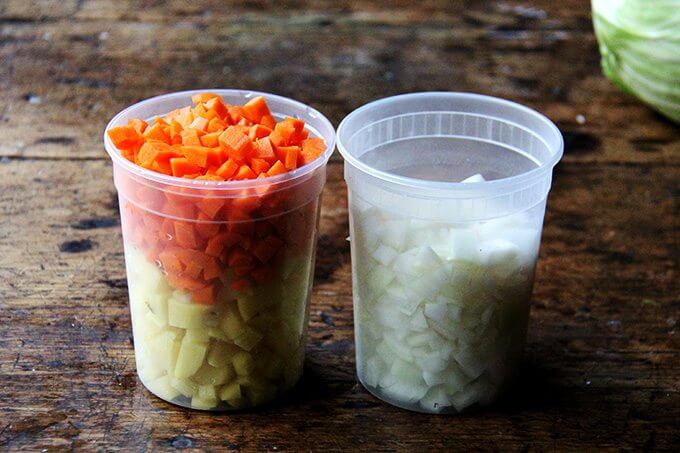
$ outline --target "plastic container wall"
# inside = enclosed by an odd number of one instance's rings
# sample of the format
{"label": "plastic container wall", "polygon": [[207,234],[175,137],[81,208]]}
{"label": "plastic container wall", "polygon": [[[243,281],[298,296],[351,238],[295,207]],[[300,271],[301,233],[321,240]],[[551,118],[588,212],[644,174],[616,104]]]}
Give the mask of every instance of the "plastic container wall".
{"label": "plastic container wall", "polygon": [[[277,121],[288,115],[303,119],[312,135],[324,138],[328,147],[324,155],[308,165],[285,174],[263,179],[221,182],[175,178],[146,170],[124,159],[105,135],[105,144],[114,164],[114,179],[119,197],[137,369],[141,381],[151,392],[163,399],[187,407],[210,410],[233,410],[265,404],[295,385],[302,372],[316,245],[320,196],[325,180],[325,166],[334,146],[335,135],[332,125],[318,112],[298,102],[268,94],[233,90],[210,90],[231,104],[242,104],[255,95],[264,95]],[[116,116],[106,129],[124,124],[131,118],[151,118],[191,104],[192,91],[161,96],[133,105]]]}
{"label": "plastic container wall", "polygon": [[[377,397],[403,408],[430,413],[459,412],[472,405],[491,403],[517,374],[526,337],[533,280],[547,196],[550,187],[552,169],[562,155],[562,138],[556,127],[542,115],[517,104],[490,97],[460,93],[419,93],[378,100],[351,113],[338,128],[338,147],[345,159],[345,176],[349,191],[349,201],[357,370],[361,383]],[[473,178],[471,182],[452,182],[448,178],[409,177],[397,170],[415,164],[428,169],[468,167],[469,175],[483,172],[502,176],[486,181]],[[509,176],[501,175],[517,158],[531,164]],[[480,167],[476,159],[485,152],[485,163]]]}

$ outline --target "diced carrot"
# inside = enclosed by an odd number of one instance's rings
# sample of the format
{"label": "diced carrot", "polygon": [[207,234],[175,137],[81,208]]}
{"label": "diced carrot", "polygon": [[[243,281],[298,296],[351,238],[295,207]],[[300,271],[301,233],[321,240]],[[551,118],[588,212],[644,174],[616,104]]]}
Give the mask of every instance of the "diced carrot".
{"label": "diced carrot", "polygon": [[200,145],[207,147],[215,147],[219,146],[219,142],[218,138],[222,131],[214,131],[216,132],[211,132],[204,135],[200,137]]}
{"label": "diced carrot", "polygon": [[220,118],[219,117],[215,117],[209,121],[207,128],[207,132],[220,132],[227,128],[228,127],[228,123]]}
{"label": "diced carrot", "polygon": [[250,127],[249,133],[249,137],[254,141],[261,138],[266,137],[272,132],[271,128],[257,124]]}
{"label": "diced carrot", "polygon": [[218,262],[215,258],[210,257],[206,262],[203,268],[203,279],[208,280],[219,278],[222,273]]}
{"label": "diced carrot", "polygon": [[286,154],[284,164],[287,170],[293,170],[297,167],[297,163],[299,151],[300,148],[296,146],[290,146],[286,148]]}
{"label": "diced carrot", "polygon": [[158,172],[168,175],[172,175],[172,169],[169,160],[158,160],[153,163],[153,165],[152,169]]}
{"label": "diced carrot", "polygon": [[245,279],[237,279],[232,281],[231,285],[232,289],[236,290],[237,291],[243,291],[249,287],[250,285],[249,281]]}
{"label": "diced carrot", "polygon": [[237,123],[243,118],[244,118],[244,112],[242,107],[239,106],[227,105],[228,115],[231,120],[232,124],[236,124]]}
{"label": "diced carrot", "polygon": [[239,161],[245,160],[248,156],[252,149],[252,142],[248,136],[237,129],[233,125],[224,131],[219,137],[219,142],[225,150],[228,156]]}
{"label": "diced carrot", "polygon": [[251,271],[250,274],[255,281],[259,283],[264,283],[268,282],[272,280],[275,274],[271,266],[259,266]]}
{"label": "diced carrot", "polygon": [[285,146],[281,145],[282,146],[278,146],[274,147],[274,151],[276,158],[285,164],[285,161],[287,153],[287,148],[289,147]]}
{"label": "diced carrot", "polygon": [[220,97],[216,94],[208,92],[204,92],[202,93],[194,94],[192,97],[192,102],[196,105],[207,102],[214,98],[218,98]]}
{"label": "diced carrot", "polygon": [[228,114],[227,108],[219,95],[204,102],[206,108],[213,111],[217,114],[220,119],[224,119]]}
{"label": "diced carrot", "polygon": [[254,266],[237,266],[231,268],[235,276],[242,277],[251,274],[254,268]]}
{"label": "diced carrot", "polygon": [[228,263],[231,268],[239,268],[252,267],[255,263],[252,255],[251,255],[242,248],[240,247],[235,247],[231,252],[228,259]]}
{"label": "diced carrot", "polygon": [[273,145],[277,147],[287,145],[291,137],[295,132],[295,128],[293,124],[284,120],[283,122],[277,123],[273,131],[269,136],[269,138]]}
{"label": "diced carrot", "polygon": [[205,119],[209,122],[211,120],[215,118],[219,118],[218,114],[213,110],[206,107],[205,104],[199,104],[194,108],[194,112],[195,116],[199,116]]}
{"label": "diced carrot", "polygon": [[217,215],[220,210],[224,207],[225,202],[223,198],[213,197],[207,197],[202,199],[196,203],[197,208],[203,213],[210,219],[214,219]]}
{"label": "diced carrot", "polygon": [[[160,213],[163,217],[136,208],[125,211],[130,220],[126,222],[125,233],[134,244],[142,248],[148,260],[158,260],[165,270],[168,282],[173,288],[190,292],[195,303],[217,303],[219,289],[231,279],[231,287],[239,291],[254,283],[263,284],[275,277],[273,262],[283,244],[283,236],[289,246],[296,247],[309,235],[306,215],[281,222],[275,218],[259,221],[259,216],[275,216],[289,201],[286,194],[273,191],[271,185],[261,184],[230,198],[225,198],[217,191],[205,190],[206,197],[195,197],[195,189],[178,187],[163,192],[155,202],[153,193],[139,193],[135,201]],[[161,117],[156,117],[149,125],[141,120],[132,120],[122,128],[115,128],[107,133],[124,157],[148,169],[178,177],[216,181],[264,178],[284,173],[314,160],[326,150],[325,143],[319,138],[308,138],[309,133],[303,121],[289,117],[277,123],[262,97],[251,99],[245,106],[226,105],[220,97],[211,93],[200,93],[192,98],[195,105],[176,109]],[[223,267],[228,268],[233,279],[225,274]]]}
{"label": "diced carrot", "polygon": [[185,129],[180,132],[183,145],[190,146],[201,146],[201,142],[199,134],[196,129]]}
{"label": "diced carrot", "polygon": [[213,284],[208,284],[202,288],[192,291],[192,300],[196,303],[209,305],[215,303],[217,298],[218,290],[217,286]]}
{"label": "diced carrot", "polygon": [[254,147],[252,157],[254,158],[263,159],[270,163],[274,162],[277,158],[273,148],[270,140],[267,137],[256,140],[254,143]]}
{"label": "diced carrot", "polygon": [[253,255],[257,257],[262,263],[266,263],[276,254],[283,244],[283,241],[275,236],[271,235],[260,241],[258,241],[253,247]]}
{"label": "diced carrot", "polygon": [[216,174],[220,176],[226,180],[232,177],[236,172],[239,168],[239,166],[234,160],[230,158],[225,162],[217,169]]}
{"label": "diced carrot", "polygon": [[188,106],[177,110],[177,112],[174,116],[177,122],[179,122],[185,129],[190,125],[194,118],[193,112],[190,106]]}
{"label": "diced carrot", "polygon": [[174,239],[174,229],[173,220],[168,218],[164,218],[158,231],[158,237],[161,241],[165,242],[169,242]]}
{"label": "diced carrot", "polygon": [[155,162],[156,158],[160,151],[160,147],[155,145],[161,145],[161,142],[145,142],[142,146],[137,156],[137,163],[142,166],[146,168],[151,168],[151,164]]}
{"label": "diced carrot", "polygon": [[200,167],[195,164],[191,162],[185,157],[179,157],[170,159],[171,170],[173,175],[176,176],[182,177],[186,175],[193,174],[200,172]]}
{"label": "diced carrot", "polygon": [[267,173],[269,176],[273,176],[284,173],[287,171],[285,165],[279,160],[277,160],[268,171]]}
{"label": "diced carrot", "polygon": [[276,124],[276,122],[275,118],[271,115],[266,115],[261,118],[260,123],[261,125],[273,130]]}
{"label": "diced carrot", "polygon": [[200,276],[203,269],[202,268],[199,263],[194,261],[190,261],[184,270],[184,275],[188,276],[194,279],[198,279]]}
{"label": "diced carrot", "polygon": [[[162,210],[164,214],[175,217],[189,219],[194,218],[195,214],[195,208],[194,204],[183,199],[178,201],[176,200],[168,200],[165,204]],[[165,196],[168,197],[169,193],[165,192]],[[174,226],[173,229],[174,232]]]}
{"label": "diced carrot", "polygon": [[320,138],[308,138],[302,141],[302,146],[301,151],[299,157],[299,165],[305,165],[311,162],[317,158],[325,151],[326,147],[325,142]]}
{"label": "diced carrot", "polygon": [[256,209],[260,207],[261,203],[260,197],[256,196],[245,196],[243,197],[234,198],[231,203],[230,220],[241,220],[236,216],[245,214],[243,219],[247,219],[249,214]]}
{"label": "diced carrot", "polygon": [[170,123],[164,118],[160,116],[156,116],[153,120],[154,125],[155,124],[159,124],[162,127],[169,126]]}
{"label": "diced carrot", "polygon": [[195,223],[194,228],[199,236],[203,239],[208,240],[215,235],[219,233],[220,229],[220,224],[215,222],[210,222],[211,219],[206,215],[202,213],[199,213],[198,218],[199,222]]}
{"label": "diced carrot", "polygon": [[254,123],[259,123],[263,116],[270,116],[271,113],[263,96],[259,96],[252,99],[248,102],[242,107],[243,115],[250,121]]}
{"label": "diced carrot", "polygon": [[194,279],[190,277],[182,275],[171,274],[169,273],[166,277],[169,283],[173,286],[181,290],[194,291],[205,287],[205,282],[199,279]]}
{"label": "diced carrot", "polygon": [[229,243],[230,236],[229,233],[225,232],[216,235],[209,239],[205,251],[206,254],[211,256],[216,257],[220,256],[225,248]]}
{"label": "diced carrot", "polygon": [[194,130],[206,131],[209,123],[209,120],[202,116],[197,116],[192,122],[189,126],[189,128],[196,129]]}
{"label": "diced carrot", "polygon": [[151,233],[155,233],[161,228],[162,224],[162,218],[159,216],[151,214],[146,214],[141,216],[142,224],[143,222],[143,227],[147,232]]}
{"label": "diced carrot", "polygon": [[284,120],[284,123],[290,124],[298,134],[300,132],[304,129],[305,124],[304,121],[299,119],[287,116]]}
{"label": "diced carrot", "polygon": [[291,142],[295,144],[300,145],[304,140],[308,138],[309,134],[308,130],[304,129],[302,129],[302,130],[298,132],[291,138]]}
{"label": "diced carrot", "polygon": [[183,266],[182,264],[172,249],[167,249],[159,253],[159,260],[164,269],[167,273],[178,274],[183,271]]}
{"label": "diced carrot", "polygon": [[170,123],[170,138],[172,144],[181,144],[183,140],[181,134],[183,130],[182,125],[173,118]]}
{"label": "diced carrot", "polygon": [[207,167],[208,159],[208,153],[211,149],[206,147],[200,146],[181,146],[181,151],[184,156],[192,163],[198,166],[203,168]]}
{"label": "diced carrot", "polygon": [[129,126],[122,126],[113,128],[108,131],[109,137],[115,146],[120,149],[130,149],[135,144],[142,140],[142,136],[133,126],[127,125]]}
{"label": "diced carrot", "polygon": [[238,180],[255,178],[257,176],[249,166],[245,164],[244,164],[239,167],[239,168],[235,175],[234,174],[234,179]]}
{"label": "diced carrot", "polygon": [[187,222],[179,221],[174,222],[175,236],[175,240],[178,245],[182,247],[189,248],[194,248],[197,246],[198,242],[196,237],[196,233],[191,223]]}
{"label": "diced carrot", "polygon": [[128,126],[132,127],[136,130],[138,134],[142,135],[148,125],[149,124],[145,121],[140,119],[130,119],[128,122]]}
{"label": "diced carrot", "polygon": [[169,135],[165,132],[164,127],[160,123],[156,122],[151,126],[146,128],[142,136],[147,140],[157,140],[168,144],[172,144]]}
{"label": "diced carrot", "polygon": [[302,140],[306,139],[308,134],[304,128],[305,124],[302,120],[290,117],[286,117],[284,120],[284,123],[290,124],[294,130],[289,139],[289,144],[300,144]]}
{"label": "diced carrot", "polygon": [[270,164],[266,161],[262,159],[254,158],[253,158],[250,165],[252,170],[257,174],[265,173],[270,167]]}

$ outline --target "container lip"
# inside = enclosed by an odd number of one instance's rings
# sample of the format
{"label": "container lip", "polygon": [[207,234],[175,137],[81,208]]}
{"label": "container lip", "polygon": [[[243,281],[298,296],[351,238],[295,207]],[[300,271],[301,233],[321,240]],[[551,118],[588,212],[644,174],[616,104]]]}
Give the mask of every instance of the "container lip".
{"label": "container lip", "polygon": [[[466,92],[426,91],[397,95],[379,99],[366,104],[353,111],[342,120],[336,131],[338,150],[345,160],[349,164],[362,172],[381,180],[392,183],[407,189],[431,190],[438,193],[449,191],[454,191],[458,193],[476,194],[483,190],[505,189],[524,182],[528,182],[540,177],[555,166],[563,155],[564,141],[561,133],[556,125],[544,115],[530,108],[515,102],[492,96]],[[377,169],[361,161],[346,149],[342,139],[344,129],[352,118],[368,110],[399,100],[419,98],[433,96],[443,98],[481,100],[516,109],[533,117],[540,121],[554,133],[557,140],[556,146],[552,147],[546,144],[555,151],[549,160],[535,168],[518,175],[488,181],[467,183],[457,182],[434,181],[398,175],[385,171]],[[509,122],[503,118],[471,112],[460,112],[483,116]],[[435,111],[456,113],[452,110],[437,110]],[[545,137],[538,135],[539,139],[545,142]],[[423,113],[418,110],[411,113]]]}
{"label": "container lip", "polygon": [[[104,140],[105,148],[112,161],[126,170],[147,180],[168,185],[199,190],[245,190],[265,187],[296,180],[310,174],[327,163],[335,148],[337,135],[331,122],[319,111],[303,103],[290,98],[269,93],[252,90],[207,88],[203,89],[187,90],[168,93],[145,99],[129,106],[117,113],[107,124],[104,130]],[[232,181],[197,180],[162,174],[139,166],[124,158],[108,136],[108,132],[121,117],[133,110],[163,100],[185,97],[204,92],[211,92],[221,96],[237,94],[247,98],[258,96],[262,96],[266,99],[274,99],[280,102],[303,109],[312,116],[318,118],[329,130],[333,132],[332,137],[322,137],[326,143],[326,149],[323,154],[313,161],[292,171],[270,177]],[[274,112],[272,113],[287,114],[284,112]]]}

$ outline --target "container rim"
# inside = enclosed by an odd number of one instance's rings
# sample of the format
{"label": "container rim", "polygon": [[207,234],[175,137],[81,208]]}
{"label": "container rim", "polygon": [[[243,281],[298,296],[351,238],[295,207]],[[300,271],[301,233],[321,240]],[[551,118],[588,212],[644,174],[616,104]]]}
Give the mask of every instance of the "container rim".
{"label": "container rim", "polygon": [[[563,156],[564,141],[561,133],[556,125],[544,115],[535,110],[515,102],[492,96],[466,92],[428,91],[397,95],[379,99],[366,104],[349,113],[341,122],[336,131],[338,150],[347,163],[365,173],[378,179],[398,185],[408,189],[432,190],[439,193],[454,190],[459,193],[477,193],[485,189],[503,189],[514,187],[520,183],[534,180],[553,168]],[[550,146],[546,141],[545,135],[541,136],[534,130],[530,130],[539,139],[545,143],[549,150],[554,152],[547,161],[528,171],[517,175],[488,181],[467,183],[457,182],[435,181],[398,175],[387,171],[379,170],[363,162],[357,158],[346,148],[343,142],[343,133],[348,124],[356,115],[398,100],[413,99],[431,96],[451,99],[466,100],[480,100],[515,109],[531,116],[541,122],[554,134],[557,141],[554,146]],[[459,112],[491,118],[510,123],[511,121],[495,116],[469,112]],[[457,113],[454,109],[448,110],[441,109],[429,111]],[[421,113],[425,111],[403,112],[403,114],[416,113]],[[348,142],[353,137],[347,137]],[[382,120],[392,117],[386,117]]]}
{"label": "container rim", "polygon": [[[147,180],[168,185],[201,190],[241,190],[254,189],[291,181],[304,177],[320,167],[326,165],[335,148],[337,134],[331,122],[319,111],[299,101],[286,97],[260,91],[237,89],[206,89],[187,90],[168,93],[148,98],[131,105],[117,113],[107,124],[104,130],[104,140],[105,148],[112,161],[126,170]],[[164,100],[189,96],[206,92],[210,92],[220,95],[239,95],[246,99],[262,95],[267,100],[272,99],[291,106],[295,106],[303,110],[313,118],[318,118],[328,130],[332,132],[332,137],[323,136],[317,129],[305,124],[326,141],[326,149],[322,155],[310,163],[291,171],[271,177],[231,181],[197,180],[177,177],[156,172],[139,166],[124,158],[108,136],[108,131],[124,116],[134,110]],[[271,112],[281,114],[286,112]]]}

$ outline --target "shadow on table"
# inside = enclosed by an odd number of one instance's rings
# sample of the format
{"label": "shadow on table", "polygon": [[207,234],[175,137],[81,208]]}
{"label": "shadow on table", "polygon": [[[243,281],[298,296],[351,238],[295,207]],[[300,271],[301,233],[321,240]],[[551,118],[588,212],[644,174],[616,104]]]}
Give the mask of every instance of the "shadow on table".
{"label": "shadow on table", "polygon": [[515,413],[520,410],[544,410],[559,404],[559,400],[564,400],[567,389],[558,385],[556,373],[537,363],[524,361],[519,376],[513,385],[507,389],[505,393],[492,407],[499,412],[511,412]]}

